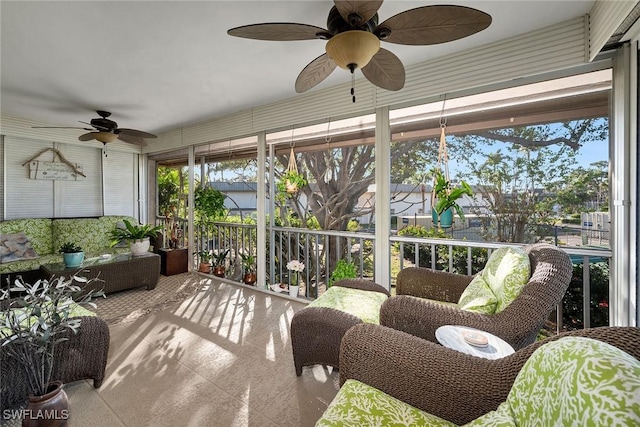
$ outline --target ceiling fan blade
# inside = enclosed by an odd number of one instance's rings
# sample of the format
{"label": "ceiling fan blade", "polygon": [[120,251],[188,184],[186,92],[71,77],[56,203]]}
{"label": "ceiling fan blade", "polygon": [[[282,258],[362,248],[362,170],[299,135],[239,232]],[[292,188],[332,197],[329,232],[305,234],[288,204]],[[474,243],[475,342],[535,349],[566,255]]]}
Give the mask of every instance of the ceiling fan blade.
{"label": "ceiling fan blade", "polygon": [[337,66],[337,65],[326,53],[321,55],[308,64],[302,71],[297,78],[295,84],[295,89],[297,93],[302,93],[312,88],[321,82],[329,76]]}
{"label": "ceiling fan blade", "polygon": [[435,6],[425,6],[405,11],[391,17],[379,25],[373,33],[379,34],[385,29],[390,30],[389,36],[381,39],[387,42],[408,45],[428,45],[448,42],[466,37],[483,30],[491,24],[492,20],[491,16],[479,10],[463,6],[445,5],[437,5]]}
{"label": "ceiling fan blade", "polygon": [[113,132],[119,135],[126,134],[124,135],[140,138],[157,138],[157,136],[153,134],[146,132],[138,130],[132,129],[122,128],[118,128]]}
{"label": "ceiling fan blade", "polygon": [[79,136],[78,140],[81,141],[89,141],[95,139],[95,135],[99,132],[89,132]]}
{"label": "ceiling fan blade", "polygon": [[[227,31],[229,35],[238,37],[261,40],[281,41],[312,40],[318,38],[327,38],[332,35],[325,29],[311,25],[295,23],[264,23],[249,25],[233,28]],[[321,35],[325,37],[317,37]]]}
{"label": "ceiling fan blade", "polygon": [[118,139],[124,142],[128,143],[142,146],[146,146],[147,144],[144,140],[143,138],[135,136],[125,133],[121,133],[118,135]]}
{"label": "ceiling fan blade", "polygon": [[405,83],[405,70],[403,64],[397,56],[388,50],[381,48],[373,57],[369,63],[361,70],[364,76],[373,84],[379,87],[387,90],[396,91],[403,88]]}
{"label": "ceiling fan blade", "polygon": [[32,126],[31,128],[50,129],[78,129],[90,131],[94,129],[89,128],[77,127],[65,127],[47,126]]}
{"label": "ceiling fan blade", "polygon": [[[345,21],[353,26],[365,23],[376,14],[383,2],[382,0],[372,1],[349,1],[333,0],[338,11]],[[360,19],[356,19],[359,15]]]}

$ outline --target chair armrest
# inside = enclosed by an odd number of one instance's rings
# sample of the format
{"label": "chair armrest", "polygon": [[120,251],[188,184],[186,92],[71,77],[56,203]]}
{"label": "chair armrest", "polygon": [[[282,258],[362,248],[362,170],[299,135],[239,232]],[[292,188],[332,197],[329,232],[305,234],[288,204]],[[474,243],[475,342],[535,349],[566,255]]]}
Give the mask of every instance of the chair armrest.
{"label": "chair armrest", "polygon": [[331,286],[338,286],[356,289],[368,291],[378,292],[390,296],[390,293],[385,288],[378,284],[372,281],[363,279],[341,279],[334,282]]}
{"label": "chair armrest", "polygon": [[505,401],[517,374],[532,351],[517,353],[499,360],[489,360],[467,355],[405,333],[377,325],[360,324],[351,328],[345,335],[341,343],[340,364],[340,385],[348,379],[355,379],[370,385],[410,405],[458,424],[463,424],[497,408],[499,404]]}
{"label": "chair armrest", "polygon": [[426,298],[434,300],[457,303],[461,295],[471,281],[473,276],[463,275],[417,267],[409,267],[400,271],[397,276],[396,283],[396,295],[410,295],[422,298]]}

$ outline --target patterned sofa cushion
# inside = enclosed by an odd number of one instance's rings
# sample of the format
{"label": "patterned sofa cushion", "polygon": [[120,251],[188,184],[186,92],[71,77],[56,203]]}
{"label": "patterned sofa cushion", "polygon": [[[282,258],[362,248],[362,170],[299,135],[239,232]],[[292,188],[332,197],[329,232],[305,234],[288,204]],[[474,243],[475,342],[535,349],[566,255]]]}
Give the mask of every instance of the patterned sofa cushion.
{"label": "patterned sofa cushion", "polygon": [[32,259],[38,258],[38,255],[35,251],[30,241],[24,232],[15,233],[0,234],[0,263],[15,262],[13,261]]}
{"label": "patterned sofa cushion", "polygon": [[104,216],[106,217],[94,218],[54,219],[52,224],[53,240],[53,245],[55,252],[64,243],[69,241],[81,246],[87,255],[96,254],[103,252],[110,247],[111,240],[110,233],[120,221],[121,223],[125,218],[136,223],[135,219],[125,216]]}

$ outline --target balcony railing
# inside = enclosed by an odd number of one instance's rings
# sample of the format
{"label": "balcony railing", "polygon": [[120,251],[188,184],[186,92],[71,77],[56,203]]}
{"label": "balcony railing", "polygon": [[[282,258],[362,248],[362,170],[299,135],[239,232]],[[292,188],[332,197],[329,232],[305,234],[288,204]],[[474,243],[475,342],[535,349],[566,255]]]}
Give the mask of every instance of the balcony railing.
{"label": "balcony railing", "polygon": [[[286,267],[287,262],[294,259],[305,263],[305,271],[301,274],[303,286],[302,297],[315,300],[330,284],[331,274],[338,260],[342,259],[354,265],[358,277],[376,280],[374,264],[379,261],[374,252],[375,236],[371,233],[313,230],[297,228],[275,227],[269,230],[266,251],[267,282],[256,286],[268,289],[281,283],[288,283],[289,277]],[[574,274],[564,302],[557,307],[555,320],[550,320],[550,327],[559,332],[568,328],[585,328],[593,326],[608,325],[609,278],[608,267],[612,252],[608,250],[562,247],[572,259],[574,266]],[[470,275],[481,270],[492,251],[507,244],[499,243],[402,236],[392,236],[389,240],[391,251],[391,276],[389,280],[393,289],[398,271],[408,266],[417,266]],[[255,225],[216,222],[196,225],[196,249],[206,249],[214,253],[230,249],[227,264],[227,279],[241,282],[243,270],[239,261],[241,254],[257,254],[257,229]]]}

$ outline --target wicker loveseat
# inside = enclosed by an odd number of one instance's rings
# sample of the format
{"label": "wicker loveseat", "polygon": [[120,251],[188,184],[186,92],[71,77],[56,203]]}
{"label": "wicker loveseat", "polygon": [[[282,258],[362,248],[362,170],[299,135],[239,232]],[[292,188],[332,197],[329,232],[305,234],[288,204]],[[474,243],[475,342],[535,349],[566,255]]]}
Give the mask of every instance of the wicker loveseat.
{"label": "wicker loveseat", "polygon": [[105,253],[126,252],[129,248],[111,248],[110,232],[125,219],[137,223],[134,218],[127,216],[104,216],[96,218],[74,218],[58,219],[36,218],[14,219],[0,222],[0,236],[5,236],[0,243],[0,251],[9,252],[8,248],[2,247],[7,236],[23,233],[35,252],[35,257],[5,262],[5,258],[0,258],[0,276],[4,285],[7,277],[13,278],[19,272],[28,281],[38,279],[38,270],[41,265],[62,261],[62,255],[57,252],[62,244],[69,241],[81,246],[85,252],[85,257],[97,256]]}
{"label": "wicker loveseat", "polygon": [[[628,354],[631,358],[640,359],[640,327],[605,327],[567,332],[532,344],[502,359],[490,360],[464,354],[403,332],[373,324],[360,324],[351,328],[343,337],[340,355],[340,385],[350,384],[351,390],[340,391],[318,425],[362,425],[362,421],[355,415],[362,407],[371,418],[363,424],[385,425],[381,418],[387,415],[408,414],[414,410],[427,413],[428,423],[406,422],[410,425],[459,425],[467,423],[498,409],[501,404],[509,400],[509,395],[519,374],[534,352],[549,343],[560,342],[566,338],[582,337],[610,344]],[[637,367],[635,383],[629,390],[636,397],[626,398],[625,415],[640,417],[640,401],[637,394]],[[598,388],[599,377],[586,375],[581,378],[594,378],[583,390],[601,396],[604,392]],[[602,358],[592,354],[584,357],[584,366],[601,364]],[[384,392],[392,401],[374,399],[380,403],[377,408],[367,396]],[[554,369],[555,359],[548,355],[544,363],[560,374],[567,374],[569,369]],[[569,354],[571,365],[580,366],[579,353],[572,350]],[[534,425],[549,425],[535,416],[527,421]],[[586,419],[594,425],[613,425],[603,420]],[[541,372],[534,372],[534,380],[543,385]],[[355,379],[358,399],[353,400],[348,396],[352,395]],[[572,425],[588,425],[577,418]],[[532,398],[526,401],[536,403],[544,398]],[[556,416],[561,420],[561,415],[550,411],[547,415]],[[572,408],[570,402],[559,410]],[[344,408],[353,405],[347,416]],[[497,425],[493,423],[478,423],[472,425]],[[401,410],[391,411],[394,406],[402,406]],[[556,425],[569,425],[557,420]],[[619,372],[616,366],[609,373]],[[584,416],[594,416],[585,410]],[[598,403],[606,400],[594,398]],[[440,419],[429,418],[430,414]],[[639,425],[637,421],[628,425]]]}

